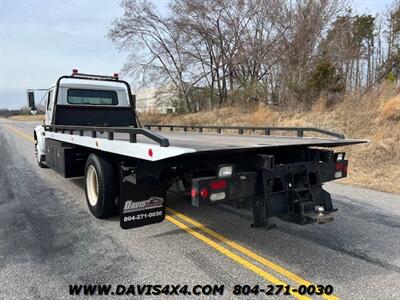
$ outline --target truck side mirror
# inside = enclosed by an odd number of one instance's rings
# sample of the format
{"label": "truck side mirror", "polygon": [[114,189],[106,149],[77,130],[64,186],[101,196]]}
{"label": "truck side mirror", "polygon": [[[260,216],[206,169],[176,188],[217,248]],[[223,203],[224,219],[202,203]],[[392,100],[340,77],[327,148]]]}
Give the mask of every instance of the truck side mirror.
{"label": "truck side mirror", "polygon": [[136,95],[133,95],[132,93],[132,99],[131,97],[132,101],[132,107],[135,111],[136,107]]}
{"label": "truck side mirror", "polygon": [[28,103],[28,107],[30,108],[31,112],[36,112],[37,110],[35,105],[34,92],[29,90],[27,91]]}

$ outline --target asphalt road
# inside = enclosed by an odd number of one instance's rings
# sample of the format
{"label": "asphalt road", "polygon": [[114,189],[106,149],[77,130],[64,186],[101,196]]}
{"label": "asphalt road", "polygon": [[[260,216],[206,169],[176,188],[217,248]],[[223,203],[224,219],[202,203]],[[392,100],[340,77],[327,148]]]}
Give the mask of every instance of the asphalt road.
{"label": "asphalt road", "polygon": [[[325,188],[332,193],[334,204],[339,210],[334,222],[328,224],[300,226],[276,220],[277,228],[272,230],[250,228],[251,215],[242,211],[233,211],[225,206],[193,208],[173,192],[168,193],[169,207],[184,215],[177,215],[172,212],[163,223],[125,231],[119,228],[119,219],[98,220],[90,215],[86,206],[82,179],[67,180],[50,169],[42,169],[37,166],[34,157],[31,133],[35,123],[10,121],[0,118],[0,299],[16,299],[39,298],[47,299],[68,298],[68,285],[73,284],[187,284],[191,286],[199,284],[225,284],[224,298],[233,298],[232,291],[235,284],[260,285],[264,287],[271,283],[281,282],[296,287],[305,282],[333,286],[335,296],[344,299],[400,299],[400,196],[337,184],[327,184]],[[271,298],[264,296],[250,297],[257,299]]]}

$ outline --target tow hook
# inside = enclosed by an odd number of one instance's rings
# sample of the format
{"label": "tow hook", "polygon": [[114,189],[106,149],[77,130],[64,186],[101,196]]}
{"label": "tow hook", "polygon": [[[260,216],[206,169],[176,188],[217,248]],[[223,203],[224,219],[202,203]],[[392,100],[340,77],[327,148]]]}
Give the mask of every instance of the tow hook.
{"label": "tow hook", "polygon": [[322,206],[318,206],[318,204],[315,208],[315,211],[316,215],[314,218],[315,222],[319,224],[325,224],[333,221],[334,219],[333,214],[325,212],[325,208]]}
{"label": "tow hook", "polygon": [[325,211],[324,207],[322,206],[318,206],[318,204],[315,208],[315,210],[318,214],[319,216],[323,216],[323,215]]}
{"label": "tow hook", "polygon": [[309,219],[311,219],[312,222],[320,224],[325,224],[333,221],[334,219],[334,217],[332,213],[330,212],[326,212],[324,207],[322,206],[316,206],[314,211],[309,211],[304,213],[304,216]]}

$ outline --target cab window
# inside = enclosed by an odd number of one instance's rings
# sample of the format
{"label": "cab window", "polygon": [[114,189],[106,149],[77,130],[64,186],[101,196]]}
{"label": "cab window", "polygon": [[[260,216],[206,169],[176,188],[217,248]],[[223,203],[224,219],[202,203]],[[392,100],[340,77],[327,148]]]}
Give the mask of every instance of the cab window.
{"label": "cab window", "polygon": [[118,100],[117,94],[115,91],[103,90],[99,90],[77,89],[68,89],[67,96],[67,101],[69,104],[80,105],[118,105]]}
{"label": "cab window", "polygon": [[47,104],[47,110],[50,111],[51,111],[52,107],[51,109],[52,94],[53,91],[51,89],[48,93]]}

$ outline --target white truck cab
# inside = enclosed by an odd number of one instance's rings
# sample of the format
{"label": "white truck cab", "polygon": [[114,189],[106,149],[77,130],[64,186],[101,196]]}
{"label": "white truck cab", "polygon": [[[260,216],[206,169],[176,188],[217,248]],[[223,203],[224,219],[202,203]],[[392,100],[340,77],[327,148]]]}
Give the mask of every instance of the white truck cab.
{"label": "white truck cab", "polygon": [[[83,79],[79,80],[65,77],[62,83],[60,78],[57,83],[51,86],[47,89],[43,98],[45,113],[44,125],[53,125],[55,120],[55,112],[56,108],[67,110],[66,113],[60,115],[72,120],[80,117],[83,113],[78,113],[74,110],[77,109],[81,112],[87,108],[92,112],[94,108],[100,109],[119,108],[131,109],[132,105],[132,96],[126,85],[116,82],[108,82],[92,80],[87,80]],[[44,128],[41,124],[34,129],[35,151],[38,163],[42,167],[46,167],[45,162],[45,147]],[[34,89],[28,90],[28,98],[30,102],[34,101]],[[34,102],[29,104],[30,107],[35,107]],[[73,75],[78,74],[77,70],[73,70]],[[98,121],[96,124],[84,124],[87,125],[100,125]],[[118,79],[118,75],[114,74],[113,78]],[[76,118],[74,118],[73,114],[76,114]],[[43,91],[45,89],[36,89]]]}

